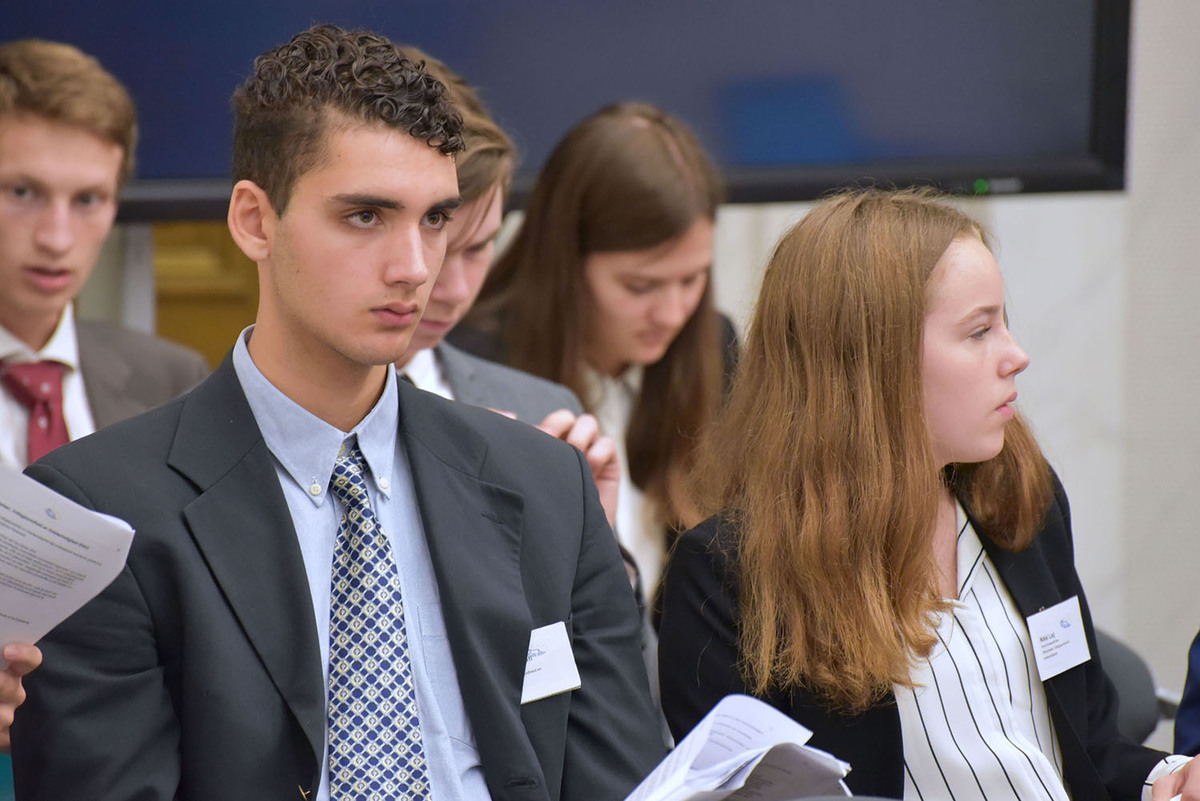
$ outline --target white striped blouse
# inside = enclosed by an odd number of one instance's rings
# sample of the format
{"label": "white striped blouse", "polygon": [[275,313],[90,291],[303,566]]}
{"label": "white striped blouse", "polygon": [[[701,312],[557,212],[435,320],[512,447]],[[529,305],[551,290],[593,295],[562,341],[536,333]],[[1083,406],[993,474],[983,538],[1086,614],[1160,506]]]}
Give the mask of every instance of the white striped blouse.
{"label": "white striped blouse", "polygon": [[[960,506],[957,554],[958,595],[949,611],[938,615],[937,644],[929,658],[915,664],[911,675],[916,688],[895,687],[902,729],[906,800],[1001,801],[1043,799],[1065,801],[1071,797],[1063,784],[1061,752],[1037,669],[1027,625]],[[1149,781],[1180,768],[1187,759],[1169,756],[1152,771]],[[1150,797],[1148,785],[1142,797]]]}
{"label": "white striped blouse", "polygon": [[959,593],[950,610],[938,616],[937,644],[929,659],[915,663],[912,676],[916,688],[895,687],[901,720],[905,769],[905,799],[1007,800],[1012,799],[1070,799],[1063,784],[1061,755],[1037,669],[1026,624],[960,507],[957,561]]}

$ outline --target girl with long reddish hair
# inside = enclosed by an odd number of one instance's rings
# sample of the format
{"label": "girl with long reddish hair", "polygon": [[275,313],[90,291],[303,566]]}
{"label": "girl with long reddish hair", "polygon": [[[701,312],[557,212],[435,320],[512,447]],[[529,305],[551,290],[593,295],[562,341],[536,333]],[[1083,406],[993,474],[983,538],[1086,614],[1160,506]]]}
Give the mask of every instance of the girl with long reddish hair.
{"label": "girl with long reddish hair", "polygon": [[[1101,668],[1087,603],[1075,571],[1067,497],[1014,404],[1017,377],[1030,361],[1007,327],[1002,279],[980,225],[928,191],[866,191],[848,192],[820,203],[781,239],[767,269],[729,404],[702,448],[696,495],[712,517],[679,539],[665,580],[660,646],[661,702],[675,736],[680,738],[723,696],[734,691],[758,695],[814,731],[811,742],[853,765],[847,783],[855,793],[907,799],[964,798],[1139,799],[1145,783],[1163,777],[1153,794],[1166,800],[1189,782],[1183,798],[1196,798],[1200,775],[1180,760],[1124,740],[1116,731],[1116,693]],[[1042,667],[1036,643],[1069,641],[1058,662]]]}

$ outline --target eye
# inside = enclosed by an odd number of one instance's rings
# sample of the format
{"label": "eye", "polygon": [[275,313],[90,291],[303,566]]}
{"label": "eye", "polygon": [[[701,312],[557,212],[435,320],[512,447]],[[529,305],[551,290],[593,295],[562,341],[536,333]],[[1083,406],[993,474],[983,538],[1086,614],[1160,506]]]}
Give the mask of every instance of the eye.
{"label": "eye", "polygon": [[368,209],[363,209],[353,212],[348,215],[347,219],[350,224],[359,228],[367,228],[371,227],[379,222],[379,216],[376,211]]}
{"label": "eye", "polygon": [[974,331],[969,335],[971,339],[982,340],[987,333],[992,330],[992,326],[988,325]]}
{"label": "eye", "polygon": [[4,188],[4,192],[16,200],[21,201],[28,200],[34,196],[34,189],[27,184],[19,183],[9,185]]}
{"label": "eye", "polygon": [[622,285],[626,291],[633,295],[644,295],[649,293],[654,290],[654,285],[649,283],[635,282],[626,282]]}
{"label": "eye", "polygon": [[427,213],[424,218],[424,224],[429,227],[438,230],[442,229],[452,218],[450,214],[443,210],[435,210]]}
{"label": "eye", "polygon": [[76,205],[86,208],[90,208],[100,205],[104,198],[99,193],[89,191],[81,193],[75,197],[75,201]]}

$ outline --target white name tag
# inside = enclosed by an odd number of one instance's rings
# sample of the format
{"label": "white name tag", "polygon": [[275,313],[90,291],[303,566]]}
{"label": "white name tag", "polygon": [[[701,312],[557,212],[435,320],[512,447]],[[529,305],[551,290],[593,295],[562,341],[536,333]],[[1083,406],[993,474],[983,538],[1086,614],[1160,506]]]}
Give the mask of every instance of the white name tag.
{"label": "white name tag", "polygon": [[1045,681],[1089,660],[1090,656],[1078,598],[1074,596],[1026,619],[1034,650],[1036,663],[1041,680]]}
{"label": "white name tag", "polygon": [[574,658],[564,622],[560,621],[531,631],[521,698],[522,704],[538,700],[552,695],[581,688],[581,680]]}

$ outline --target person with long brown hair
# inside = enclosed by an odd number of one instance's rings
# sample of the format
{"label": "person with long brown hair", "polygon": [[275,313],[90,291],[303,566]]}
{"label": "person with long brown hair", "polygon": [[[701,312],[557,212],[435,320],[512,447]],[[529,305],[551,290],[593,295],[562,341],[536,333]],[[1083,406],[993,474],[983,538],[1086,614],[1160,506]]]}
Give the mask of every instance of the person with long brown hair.
{"label": "person with long brown hair", "polygon": [[493,267],[469,317],[449,338],[458,347],[562,384],[573,390],[618,444],[622,469],[617,529],[621,542],[634,554],[647,596],[654,593],[666,551],[668,533],[689,517],[680,484],[692,457],[695,437],[716,411],[737,343],[732,327],[714,309],[710,281],[715,213],[724,192],[716,171],[695,137],[682,122],[650,104],[626,103],[607,107],[578,123],[555,148],[535,184],[520,231]]}
{"label": "person with long brown hair", "polygon": [[578,447],[586,455],[611,527],[615,521],[619,474],[615,443],[600,434],[596,418],[585,414],[577,397],[565,387],[457,349],[444,340],[472,306],[489,271],[503,219],[503,209],[518,155],[514,143],[490,115],[477,90],[446,64],[414,46],[402,48],[410,60],[424,64],[426,72],[444,84],[463,122],[464,149],[455,159],[462,203],[446,224],[447,248],[426,308],[405,354],[395,363],[398,372],[417,387],[463,403],[490,408],[533,425]]}
{"label": "person with long brown hair", "polygon": [[[702,446],[694,488],[710,519],[679,538],[665,579],[659,672],[664,712],[678,739],[728,692],[758,695],[814,731],[811,743],[851,763],[847,784],[856,793],[896,798],[1140,798],[1144,784],[1163,776],[1152,797],[1167,799],[1189,781],[1185,798],[1198,798],[1200,775],[1181,760],[1131,743],[1116,733],[1116,693],[1101,667],[1087,603],[1074,569],[1068,500],[1014,403],[1016,377],[1029,362],[1007,326],[1002,279],[980,225],[929,191],[858,190],[826,199],[784,235],[768,266],[729,404]],[[1046,642],[1063,646],[1042,665]]]}

